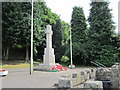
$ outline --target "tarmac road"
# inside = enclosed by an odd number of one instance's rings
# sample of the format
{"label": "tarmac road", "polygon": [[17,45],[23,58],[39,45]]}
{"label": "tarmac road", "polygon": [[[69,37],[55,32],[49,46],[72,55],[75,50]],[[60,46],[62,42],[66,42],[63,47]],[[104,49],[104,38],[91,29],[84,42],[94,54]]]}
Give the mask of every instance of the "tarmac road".
{"label": "tarmac road", "polygon": [[68,69],[67,71],[53,72],[38,71],[34,71],[32,75],[29,74],[29,68],[17,68],[15,69],[7,69],[9,72],[7,76],[3,77],[2,78],[2,88],[54,88],[54,84],[57,83],[59,78],[64,75],[73,73],[74,72],[80,72],[82,70],[87,69],[89,68],[82,68]]}

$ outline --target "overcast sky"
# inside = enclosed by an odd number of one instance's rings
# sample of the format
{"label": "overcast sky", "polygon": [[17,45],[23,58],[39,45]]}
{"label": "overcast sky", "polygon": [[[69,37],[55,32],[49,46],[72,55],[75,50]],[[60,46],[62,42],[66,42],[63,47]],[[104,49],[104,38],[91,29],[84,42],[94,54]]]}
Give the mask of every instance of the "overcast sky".
{"label": "overcast sky", "polygon": [[[74,6],[78,6],[83,7],[84,12],[86,19],[88,18],[89,14],[89,9],[91,8],[90,5],[90,0],[45,0],[46,3],[49,8],[51,8],[52,12],[56,13],[56,14],[60,15],[60,18],[64,21],[68,23],[70,23],[72,12]],[[116,29],[116,33],[118,30],[118,4],[119,0],[109,0],[110,4],[109,3],[109,8],[113,10],[111,12],[113,16],[113,20],[116,24],[115,23]]]}

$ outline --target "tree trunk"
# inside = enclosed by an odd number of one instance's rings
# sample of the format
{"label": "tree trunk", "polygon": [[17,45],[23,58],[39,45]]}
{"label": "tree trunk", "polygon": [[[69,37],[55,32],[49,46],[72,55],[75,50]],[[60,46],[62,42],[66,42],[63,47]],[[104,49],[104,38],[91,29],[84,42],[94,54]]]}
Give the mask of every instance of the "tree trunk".
{"label": "tree trunk", "polygon": [[84,61],[84,65],[87,65],[87,62],[85,57]]}
{"label": "tree trunk", "polygon": [[6,54],[5,50],[7,49],[3,49],[3,61],[5,58]]}
{"label": "tree trunk", "polygon": [[9,47],[7,47],[6,51],[5,60],[8,60],[9,52]]}
{"label": "tree trunk", "polygon": [[26,58],[25,56],[26,64],[29,60],[29,47],[26,47]]}

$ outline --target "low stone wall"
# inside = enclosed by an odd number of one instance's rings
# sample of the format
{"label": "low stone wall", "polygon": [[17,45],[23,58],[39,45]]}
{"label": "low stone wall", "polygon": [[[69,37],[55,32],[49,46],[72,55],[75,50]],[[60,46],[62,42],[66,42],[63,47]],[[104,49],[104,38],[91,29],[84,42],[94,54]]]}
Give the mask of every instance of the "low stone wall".
{"label": "low stone wall", "polygon": [[96,71],[96,80],[100,80],[103,81],[108,80],[112,83],[107,83],[110,84],[109,87],[114,88],[115,88],[117,89],[115,90],[120,89],[120,64],[118,63],[117,63],[110,68],[98,68]]}
{"label": "low stone wall", "polygon": [[[79,73],[74,73],[74,71],[71,75],[67,75],[60,77],[60,78],[58,82],[59,88],[74,88],[74,87],[82,85],[82,88],[89,88],[91,90],[92,90],[92,88],[98,88],[97,90],[100,88],[100,90],[104,88],[115,88],[115,90],[120,90],[120,63],[119,65],[118,63],[114,65],[110,68],[101,68],[103,67],[95,69],[94,67],[94,69],[90,69],[78,72]],[[91,87],[91,89],[90,88],[88,87]]]}
{"label": "low stone wall", "polygon": [[60,77],[59,81],[58,82],[60,88],[72,88],[78,85],[82,84],[87,81],[91,79],[92,80],[94,80],[96,75],[96,70],[94,69],[90,69],[82,71],[81,71],[77,73],[72,73],[71,75],[67,75]]}

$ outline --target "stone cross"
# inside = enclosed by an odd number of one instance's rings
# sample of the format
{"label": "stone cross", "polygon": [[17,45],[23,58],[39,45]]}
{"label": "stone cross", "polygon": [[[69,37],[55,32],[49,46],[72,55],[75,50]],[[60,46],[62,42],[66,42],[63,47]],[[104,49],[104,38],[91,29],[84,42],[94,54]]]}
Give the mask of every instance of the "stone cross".
{"label": "stone cross", "polygon": [[55,60],[54,49],[52,47],[52,37],[53,33],[51,25],[47,25],[46,32],[45,31],[46,35],[46,47],[44,51],[44,65],[49,69],[53,66],[55,65]]}
{"label": "stone cross", "polygon": [[49,25],[47,25],[46,34],[46,47],[48,48],[52,48],[52,39],[53,31],[51,30],[51,26]]}

